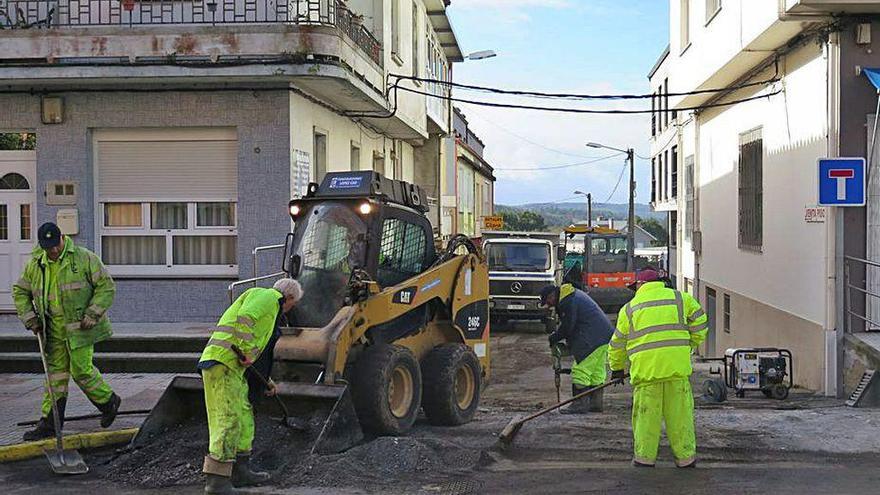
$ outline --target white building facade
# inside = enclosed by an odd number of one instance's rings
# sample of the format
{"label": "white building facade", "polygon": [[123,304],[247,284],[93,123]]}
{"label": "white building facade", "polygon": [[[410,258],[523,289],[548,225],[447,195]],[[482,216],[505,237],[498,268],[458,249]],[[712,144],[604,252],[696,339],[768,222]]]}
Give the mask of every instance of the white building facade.
{"label": "white building facade", "polygon": [[655,208],[670,212],[676,249],[674,262],[678,286],[696,294],[705,306],[712,325],[705,354],[718,356],[731,347],[784,347],[795,354],[795,383],[833,396],[843,392],[842,259],[844,253],[865,256],[865,212],[828,210],[820,222],[816,217],[818,158],[867,155],[864,121],[874,111],[870,85],[858,73],[857,63],[880,65],[871,47],[872,16],[880,12],[880,2],[796,1],[670,0],[670,43],[667,54],[651,72],[651,86],[658,95],[654,121],[672,122],[670,130],[656,126],[652,135],[652,155],[655,160]]}

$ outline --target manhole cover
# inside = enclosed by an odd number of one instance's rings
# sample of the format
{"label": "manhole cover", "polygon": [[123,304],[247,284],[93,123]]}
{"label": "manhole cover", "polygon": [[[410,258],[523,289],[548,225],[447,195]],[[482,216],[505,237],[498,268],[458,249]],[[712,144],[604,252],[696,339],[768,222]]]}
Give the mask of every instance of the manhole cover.
{"label": "manhole cover", "polygon": [[458,480],[445,483],[441,486],[440,493],[444,495],[475,495],[481,493],[482,483],[475,480]]}

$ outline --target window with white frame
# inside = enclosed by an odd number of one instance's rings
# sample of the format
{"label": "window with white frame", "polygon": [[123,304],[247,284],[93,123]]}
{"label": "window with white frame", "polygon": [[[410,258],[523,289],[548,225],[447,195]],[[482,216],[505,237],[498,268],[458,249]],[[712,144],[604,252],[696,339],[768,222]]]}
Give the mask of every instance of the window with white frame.
{"label": "window with white frame", "polygon": [[481,196],[482,203],[481,216],[491,216],[493,213],[492,197],[491,184],[488,180],[484,180],[482,185]]}
{"label": "window with white frame", "polygon": [[350,148],[350,170],[355,171],[360,170],[361,166],[361,151],[360,144],[356,142],[352,141]]}
{"label": "window with white frame", "polygon": [[705,13],[705,20],[707,24],[712,20],[722,7],[722,0],[705,0],[705,4],[706,8]]}
{"label": "window with white frame", "polygon": [[392,57],[398,64],[402,64],[401,55],[401,35],[400,37],[401,27],[400,4],[401,0],[391,0],[391,53]]}
{"label": "window with white frame", "polygon": [[[236,202],[164,202],[106,202],[101,204],[103,221],[101,236],[101,256],[105,264],[135,267],[161,266],[165,268],[186,267],[221,266],[230,267],[237,265]],[[132,272],[148,273],[141,270],[122,270]]]}
{"label": "window with white frame", "polygon": [[417,2],[413,2],[412,9],[412,25],[411,29],[412,33],[412,56],[411,60],[412,64],[412,76],[416,78],[421,77],[420,38],[421,38],[420,31],[419,20],[420,18],[418,4]]}
{"label": "window with white frame", "polygon": [[386,171],[385,159],[385,155],[378,151],[374,151],[373,154],[373,164],[372,162],[373,171],[377,172],[383,175],[383,176],[387,176]]}
{"label": "window with white frame", "polygon": [[99,254],[113,275],[137,277],[237,276],[237,142],[234,129],[193,131],[175,130],[96,132],[95,155],[98,190],[96,217]]}
{"label": "window with white frame", "polygon": [[685,225],[684,236],[686,240],[690,242],[692,240],[695,227],[695,204],[694,167],[695,159],[694,155],[689,155],[685,160],[685,188],[686,204]]}
{"label": "window with white frame", "polygon": [[325,131],[318,128],[314,128],[313,137],[313,175],[315,182],[320,184],[327,171],[328,153],[328,133]]}
{"label": "window with white frame", "polygon": [[680,0],[680,50],[683,51],[690,45],[690,4],[691,0]]}

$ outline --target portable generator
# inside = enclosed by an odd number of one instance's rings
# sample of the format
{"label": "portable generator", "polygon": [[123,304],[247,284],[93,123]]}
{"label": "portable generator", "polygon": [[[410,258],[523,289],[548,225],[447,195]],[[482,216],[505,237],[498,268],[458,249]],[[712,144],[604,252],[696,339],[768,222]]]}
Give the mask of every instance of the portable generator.
{"label": "portable generator", "polygon": [[788,349],[770,348],[733,348],[726,350],[724,357],[716,358],[703,358],[703,362],[720,362],[722,366],[716,369],[710,369],[710,373],[720,377],[708,380],[704,384],[705,395],[717,402],[723,402],[726,398],[726,388],[733,388],[737,397],[744,397],[747,391],[760,391],[768,398],[782,400],[788,397],[789,392],[793,385],[792,354]]}

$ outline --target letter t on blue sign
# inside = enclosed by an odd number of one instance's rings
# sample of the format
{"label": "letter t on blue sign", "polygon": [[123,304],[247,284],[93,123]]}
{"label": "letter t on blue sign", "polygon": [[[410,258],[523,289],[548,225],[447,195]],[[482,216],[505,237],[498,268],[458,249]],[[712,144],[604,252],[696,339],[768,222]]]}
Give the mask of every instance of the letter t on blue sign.
{"label": "letter t on blue sign", "polygon": [[864,206],[866,202],[866,163],[864,158],[828,158],[818,160],[818,205],[823,206]]}

